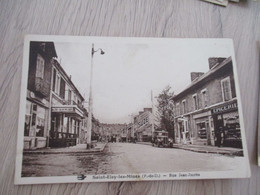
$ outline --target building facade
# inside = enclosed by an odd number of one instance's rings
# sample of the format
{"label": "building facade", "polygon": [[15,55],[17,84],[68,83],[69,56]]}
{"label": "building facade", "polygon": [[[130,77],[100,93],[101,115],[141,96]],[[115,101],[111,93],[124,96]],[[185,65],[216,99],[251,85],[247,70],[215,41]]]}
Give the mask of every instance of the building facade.
{"label": "building facade", "polygon": [[29,149],[45,147],[47,146],[47,141],[49,128],[50,108],[50,100],[52,65],[51,61],[55,57],[57,57],[56,51],[53,42],[30,42],[29,64],[28,77],[27,91],[26,102],[26,108],[24,130],[24,149]]}
{"label": "building facade", "polygon": [[62,147],[71,146],[84,141],[86,132],[87,110],[83,107],[84,99],[58,61],[56,60],[57,56],[54,43],[52,42],[31,42],[30,44],[29,63],[26,107],[24,131],[24,149],[30,149],[48,147]]}
{"label": "building facade", "polygon": [[84,99],[83,97],[73,83],[70,77],[66,73],[58,61],[54,59],[52,62],[52,73],[51,104],[51,114],[50,123],[51,125],[49,139],[49,147],[63,147],[75,145],[81,141],[83,135],[82,130],[85,126],[86,109],[83,108]]}
{"label": "building facade", "polygon": [[238,147],[242,147],[239,118],[236,94],[233,70],[232,61],[231,57],[227,58],[209,58],[209,71],[205,73],[195,72],[197,73],[191,73],[191,84],[178,94],[173,97],[175,108],[175,142],[185,144],[209,145],[216,146]]}
{"label": "building facade", "polygon": [[153,121],[152,114],[152,108],[144,108],[144,110],[140,112],[139,113],[138,115],[134,116],[134,121],[133,130],[132,130],[134,134],[137,138],[137,141],[146,142],[150,142],[152,138],[152,125]]}

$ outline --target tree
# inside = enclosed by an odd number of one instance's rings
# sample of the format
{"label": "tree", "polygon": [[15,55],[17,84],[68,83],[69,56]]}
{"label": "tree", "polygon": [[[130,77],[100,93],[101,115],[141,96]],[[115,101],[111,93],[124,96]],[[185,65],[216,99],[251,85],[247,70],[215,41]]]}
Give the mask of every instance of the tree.
{"label": "tree", "polygon": [[157,98],[158,106],[157,104],[158,116],[159,121],[162,129],[167,131],[169,135],[170,138],[171,136],[174,140],[175,139],[174,126],[174,106],[172,98],[174,94],[175,93],[171,91],[171,87],[170,86],[166,86],[158,96]]}

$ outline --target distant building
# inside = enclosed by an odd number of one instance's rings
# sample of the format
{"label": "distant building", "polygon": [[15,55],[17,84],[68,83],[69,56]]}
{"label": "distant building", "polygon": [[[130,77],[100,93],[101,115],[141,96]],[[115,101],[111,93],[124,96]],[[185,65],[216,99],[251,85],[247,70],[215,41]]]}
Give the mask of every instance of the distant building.
{"label": "distant building", "polygon": [[151,141],[152,137],[152,121],[153,123],[152,116],[152,108],[144,108],[144,110],[139,112],[139,114],[134,117],[134,122],[133,131],[134,133],[137,137],[137,141],[142,141],[147,142]]}
{"label": "distant building", "polygon": [[235,86],[232,62],[231,56],[228,58],[209,58],[209,71],[203,74],[201,73],[191,73],[191,84],[178,94],[173,97],[175,108],[175,138],[177,143],[190,144],[219,146],[242,147],[240,129],[238,109]]}
{"label": "distant building", "polygon": [[26,102],[25,127],[24,125],[24,149],[28,149],[46,147],[49,130],[50,106],[51,75],[52,65],[51,61],[55,57],[57,57],[56,51],[53,42],[35,42],[31,41],[30,44],[29,62],[28,79]]}

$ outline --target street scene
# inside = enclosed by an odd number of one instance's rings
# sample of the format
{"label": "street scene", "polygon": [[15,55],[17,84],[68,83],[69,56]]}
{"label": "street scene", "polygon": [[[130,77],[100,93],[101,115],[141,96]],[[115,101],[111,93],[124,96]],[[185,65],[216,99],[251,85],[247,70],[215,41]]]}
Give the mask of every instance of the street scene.
{"label": "street scene", "polygon": [[21,177],[70,176],[75,175],[130,174],[199,171],[197,172],[234,171],[246,165],[242,134],[243,125],[240,121],[239,101],[237,95],[232,58],[229,50],[221,48],[225,43],[208,42],[204,39],[202,51],[194,49],[202,45],[200,41],[193,41],[192,46],[186,47],[188,42],[180,41],[175,42],[163,41],[160,46],[149,41],[133,44],[95,39],[82,41],[58,40],[41,41],[40,36],[38,41],[29,41],[27,90],[23,113],[24,119],[24,127],[19,127],[22,132],[21,143],[22,148]]}
{"label": "street scene", "polygon": [[[231,170],[241,164],[241,157],[229,156],[218,154],[213,154],[193,152],[179,149],[166,148],[164,149],[151,147],[153,145],[126,143],[108,143],[102,153],[87,154],[77,153],[49,154],[42,154],[24,155],[24,167],[22,175],[25,177],[34,176],[65,176],[83,174],[85,175],[90,174],[116,174],[139,173],[148,173],[188,171],[200,171],[203,163],[203,171],[213,171],[217,169],[221,171],[226,170]],[[55,167],[55,169],[49,168],[51,167]]]}

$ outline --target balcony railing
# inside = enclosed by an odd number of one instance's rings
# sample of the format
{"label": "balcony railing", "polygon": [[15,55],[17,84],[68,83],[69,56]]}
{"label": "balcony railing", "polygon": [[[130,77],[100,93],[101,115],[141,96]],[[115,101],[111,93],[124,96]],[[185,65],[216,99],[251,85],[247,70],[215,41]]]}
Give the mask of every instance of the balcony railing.
{"label": "balcony railing", "polygon": [[79,104],[81,103],[76,103],[75,101],[71,100],[67,100],[66,102],[65,100],[65,105],[74,105],[78,106],[82,111],[83,109],[83,105]]}
{"label": "balcony railing", "polygon": [[77,138],[77,134],[69,133],[62,132],[58,132],[50,131],[50,138],[53,139],[70,139]]}
{"label": "balcony railing", "polygon": [[50,83],[46,80],[45,80],[42,78],[36,77],[35,80],[35,92],[44,97],[48,96],[50,92]]}

